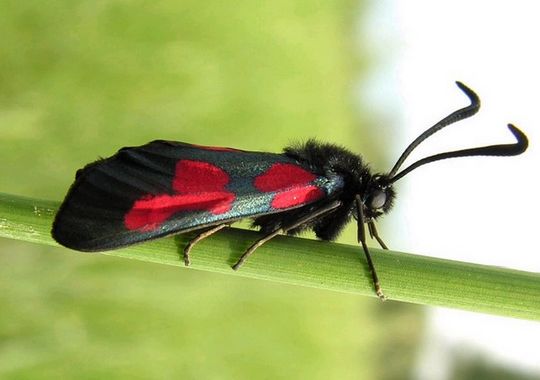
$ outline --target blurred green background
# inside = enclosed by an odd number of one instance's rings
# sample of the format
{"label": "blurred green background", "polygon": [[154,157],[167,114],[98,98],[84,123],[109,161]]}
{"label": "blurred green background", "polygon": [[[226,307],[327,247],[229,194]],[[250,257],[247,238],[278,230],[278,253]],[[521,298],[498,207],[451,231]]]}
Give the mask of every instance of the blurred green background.
{"label": "blurred green background", "polygon": [[[366,8],[358,1],[317,2],[300,0],[279,0],[270,2],[172,1],[0,1],[0,188],[2,192],[61,201],[78,168],[100,156],[109,156],[122,146],[138,145],[157,138],[253,150],[278,151],[290,142],[313,137],[347,146],[381,167],[386,158],[376,155],[370,134],[376,133],[369,111],[353,104],[354,81],[370,74],[370,55],[360,52],[353,33]],[[240,378],[385,379],[409,377],[421,328],[421,308],[347,295],[93,255],[5,240],[0,240],[0,379],[33,378],[135,378],[236,379]],[[355,242],[350,229],[340,241]]]}

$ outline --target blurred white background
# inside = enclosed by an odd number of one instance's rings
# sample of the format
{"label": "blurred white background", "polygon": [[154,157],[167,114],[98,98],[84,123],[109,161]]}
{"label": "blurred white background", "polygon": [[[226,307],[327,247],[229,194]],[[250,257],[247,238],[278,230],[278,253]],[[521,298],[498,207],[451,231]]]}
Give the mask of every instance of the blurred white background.
{"label": "blurred white background", "polygon": [[[443,161],[417,169],[399,183],[397,207],[385,221],[393,226],[385,230],[400,231],[400,236],[392,236],[392,247],[403,251],[536,272],[540,272],[540,255],[537,244],[540,186],[538,182],[540,155],[537,145],[540,125],[539,97],[540,85],[539,24],[540,3],[533,1],[458,1],[448,2],[408,1],[373,2],[373,14],[363,19],[358,33],[371,40],[372,50],[381,64],[373,82],[359,84],[359,91],[390,125],[379,128],[393,144],[385,148],[396,159],[406,145],[425,129],[449,113],[467,104],[468,100],[453,83],[458,79],[477,91],[482,101],[482,108],[476,116],[437,134],[423,144],[410,159],[409,163],[426,155],[449,150],[515,141],[505,126],[509,121],[525,131],[531,143],[525,155],[510,158],[478,157]],[[430,308],[424,343],[416,371],[417,379],[447,379],[452,365],[450,354],[469,352],[499,364],[540,376],[540,323],[452,310]],[[393,119],[387,114],[400,116]]]}

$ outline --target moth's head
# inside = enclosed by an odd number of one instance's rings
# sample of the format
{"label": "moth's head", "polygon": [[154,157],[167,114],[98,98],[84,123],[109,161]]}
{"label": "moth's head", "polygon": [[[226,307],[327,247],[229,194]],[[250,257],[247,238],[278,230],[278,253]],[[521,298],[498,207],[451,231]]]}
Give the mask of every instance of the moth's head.
{"label": "moth's head", "polygon": [[360,195],[362,201],[365,218],[374,219],[386,213],[391,209],[395,195],[391,181],[387,175],[377,174],[372,177],[367,185],[366,189],[363,194]]}

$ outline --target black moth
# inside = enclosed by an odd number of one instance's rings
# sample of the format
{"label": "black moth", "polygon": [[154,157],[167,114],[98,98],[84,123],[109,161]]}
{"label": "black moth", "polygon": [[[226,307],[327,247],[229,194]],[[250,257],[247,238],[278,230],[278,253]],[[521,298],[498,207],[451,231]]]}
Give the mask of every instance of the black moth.
{"label": "black moth", "polygon": [[206,147],[176,142],[158,140],[139,147],[124,148],[112,157],[92,163],[77,172],[75,181],[69,190],[54,221],[52,232],[54,239],[64,246],[81,251],[100,251],[113,249],[168,235],[193,231],[202,231],[184,248],[184,261],[187,266],[190,262],[189,253],[195,243],[240,219],[251,218],[263,236],[246,250],[232,269],[238,269],[250,254],[258,247],[279,234],[295,234],[311,228],[321,240],[334,240],[352,217],[357,221],[358,239],[365,254],[376,293],[381,299],[385,299],[366,242],[365,224],[371,237],[376,239],[382,248],[387,249],[375,226],[375,220],[390,210],[395,196],[392,184],[421,165],[444,159],[468,156],[510,156],[522,154],[528,147],[527,137],[516,127],[508,125],[510,131],[516,139],[516,143],[486,146],[441,153],[424,158],[398,172],[404,161],[417,146],[430,136],[447,126],[475,114],[480,106],[480,100],[473,91],[458,81],[458,86],[470,100],[469,105],[452,113],[421,134],[408,146],[388,173],[372,174],[360,156],[340,147],[311,140],[303,144],[286,148],[282,154],[243,151],[229,148]]}

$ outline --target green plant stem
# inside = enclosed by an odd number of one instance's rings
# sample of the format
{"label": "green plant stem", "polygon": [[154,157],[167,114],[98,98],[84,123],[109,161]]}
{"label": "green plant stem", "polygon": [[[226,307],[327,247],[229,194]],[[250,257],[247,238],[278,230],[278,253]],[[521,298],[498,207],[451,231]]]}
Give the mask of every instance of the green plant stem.
{"label": "green plant stem", "polygon": [[[390,299],[429,305],[442,306],[528,319],[540,320],[540,274],[434,258],[397,252],[372,249],[372,255],[386,296]],[[245,249],[259,236],[257,232],[231,228],[222,231],[196,245],[192,252],[192,268],[209,271],[344,292],[375,296],[364,256],[358,246],[354,246],[281,236],[259,248],[256,252],[239,271],[232,271],[231,266]],[[50,245],[57,245],[50,235],[50,226],[59,203],[0,194],[0,236],[8,238]],[[184,267],[182,248],[194,234],[185,234],[141,244],[128,248],[105,252],[103,254],[151,262]]]}

